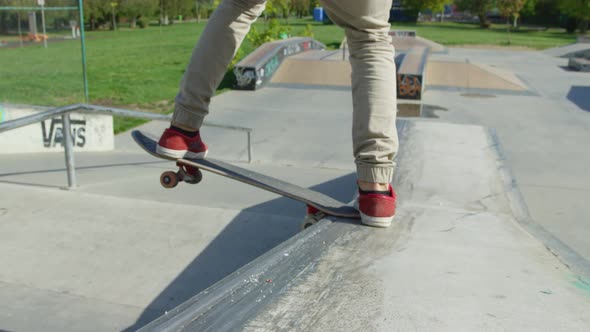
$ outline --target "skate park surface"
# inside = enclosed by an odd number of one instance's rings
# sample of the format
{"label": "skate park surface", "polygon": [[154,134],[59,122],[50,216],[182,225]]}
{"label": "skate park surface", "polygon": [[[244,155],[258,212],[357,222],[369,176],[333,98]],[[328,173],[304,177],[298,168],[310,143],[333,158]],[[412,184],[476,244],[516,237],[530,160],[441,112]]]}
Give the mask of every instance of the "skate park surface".
{"label": "skate park surface", "polygon": [[[202,184],[165,190],[157,183],[160,172],[173,169],[173,165],[140,152],[126,132],[115,138],[115,152],[76,154],[79,187],[75,191],[59,190],[66,182],[62,153],[13,155],[0,158],[0,265],[0,329],[10,331],[98,331],[135,330],[164,315],[145,330],[161,330],[180,325],[186,330],[310,330],[314,331],[469,330],[584,331],[590,328],[590,290],[587,265],[590,253],[587,199],[590,191],[588,140],[590,133],[589,76],[564,70],[567,60],[543,53],[451,48],[444,54],[431,54],[431,61],[474,63],[507,76],[527,93],[515,93],[504,89],[457,86],[426,90],[421,103],[447,109],[434,113],[438,118],[399,118],[398,125],[401,143],[394,183],[400,201],[395,225],[388,229],[367,228],[346,220],[327,220],[300,233],[305,207],[298,203],[206,172]],[[213,98],[210,121],[253,128],[253,163],[248,165],[245,133],[216,128],[203,128],[203,135],[211,150],[211,156],[325,193],[345,202],[351,199],[355,184],[350,137],[352,107],[349,87],[271,85],[258,91],[231,91]],[[150,122],[140,129],[158,134],[167,126],[164,122]],[[567,248],[550,246],[547,233],[560,240]],[[274,269],[262,268],[269,256],[277,257]],[[326,243],[310,251],[302,243]],[[209,294],[222,294],[216,303]]]}

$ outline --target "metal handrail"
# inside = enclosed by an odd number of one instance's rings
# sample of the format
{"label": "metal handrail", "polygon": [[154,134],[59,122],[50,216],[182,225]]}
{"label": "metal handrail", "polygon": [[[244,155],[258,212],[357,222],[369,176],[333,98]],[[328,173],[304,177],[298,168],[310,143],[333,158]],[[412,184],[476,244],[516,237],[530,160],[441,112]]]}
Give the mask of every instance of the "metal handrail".
{"label": "metal handrail", "polygon": [[[64,147],[68,180],[68,189],[76,188],[75,164],[73,150],[73,144],[71,135],[70,120],[69,114],[74,112],[78,113],[97,114],[113,115],[160,121],[171,121],[172,115],[168,114],[161,114],[116,108],[85,104],[75,104],[66,106],[59,107],[28,116],[0,123],[0,133],[11,130],[60,116],[62,117],[62,121],[64,140]],[[239,131],[246,132],[247,136],[248,154],[248,162],[252,163],[252,148],[251,143],[252,129],[250,128],[220,124],[209,122],[204,122],[203,126],[220,128]]]}
{"label": "metal handrail", "polygon": [[346,59],[346,52],[348,44],[347,39],[345,36],[341,43],[339,47],[341,50],[342,48],[342,61],[345,61]]}

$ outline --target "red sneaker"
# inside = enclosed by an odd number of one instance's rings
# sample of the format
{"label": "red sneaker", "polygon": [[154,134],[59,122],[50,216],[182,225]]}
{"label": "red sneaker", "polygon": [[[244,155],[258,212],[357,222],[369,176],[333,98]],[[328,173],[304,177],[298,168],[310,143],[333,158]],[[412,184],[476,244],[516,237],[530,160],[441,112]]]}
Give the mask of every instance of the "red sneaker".
{"label": "red sneaker", "polygon": [[161,137],[156,148],[156,153],[173,158],[183,158],[202,159],[206,157],[208,150],[206,144],[201,139],[200,134],[198,131],[195,137],[189,137],[174,129],[169,128],[164,131]]}
{"label": "red sneaker", "polygon": [[359,210],[361,217],[361,221],[363,224],[375,227],[379,227],[386,228],[390,226],[395,214],[396,206],[396,195],[391,185],[389,185],[389,195],[377,194],[359,194],[354,205]]}

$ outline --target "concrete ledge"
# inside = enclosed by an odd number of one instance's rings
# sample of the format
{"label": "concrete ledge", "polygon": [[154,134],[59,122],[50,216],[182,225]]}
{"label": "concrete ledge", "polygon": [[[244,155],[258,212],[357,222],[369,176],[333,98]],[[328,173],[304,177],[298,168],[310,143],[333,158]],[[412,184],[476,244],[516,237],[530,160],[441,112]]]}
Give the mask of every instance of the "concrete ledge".
{"label": "concrete ledge", "polygon": [[[25,153],[50,152],[62,151],[64,146],[61,115],[54,118],[13,130],[1,133],[0,137],[3,143],[0,149],[0,154]],[[114,145],[113,120],[111,115],[73,113],[71,117],[73,143],[75,151],[113,151]],[[32,115],[51,109],[47,107],[24,105],[0,104],[0,123],[13,120]]]}
{"label": "concrete ledge", "polygon": [[330,227],[333,219],[323,219],[315,225],[307,229],[248,264],[217,283],[139,330],[143,332],[152,331],[225,331],[232,330],[241,326],[249,319],[256,314],[268,303],[283,293],[288,287],[291,281],[308,272],[313,263],[318,260],[322,253],[338,238],[354,229],[353,225],[342,227]]}
{"label": "concrete ledge", "polygon": [[421,100],[425,88],[424,84],[425,78],[425,66],[429,55],[430,49],[426,47],[412,47],[407,53],[399,55],[396,59],[397,71],[397,93],[398,99],[410,99]]}
{"label": "concrete ledge", "polygon": [[585,72],[590,72],[590,60],[583,58],[570,58],[569,60],[568,67],[575,70]]}
{"label": "concrete ledge", "polygon": [[415,30],[390,30],[389,35],[393,37],[398,37],[415,38],[417,35]]}
{"label": "concrete ledge", "polygon": [[[587,330],[590,326],[590,313],[587,309],[588,284],[575,275],[515,222],[506,198],[506,190],[512,190],[514,184],[502,182],[495,146],[491,145],[489,132],[483,127],[415,121],[407,141],[403,143],[394,185],[399,195],[399,208],[392,228],[378,230],[362,227],[338,239],[323,255],[315,267],[315,272],[294,280],[289,289],[238,329],[244,331],[266,331],[287,330],[310,331],[453,331],[504,330],[534,331],[543,330]],[[337,229],[341,224],[333,223],[332,228]]]}
{"label": "concrete ledge", "polygon": [[[145,327],[142,331],[266,331],[298,329],[308,331],[353,330],[388,331],[418,326],[425,330],[473,330],[483,326],[493,329],[506,328],[533,331],[543,327],[553,330],[560,326],[571,331],[590,326],[590,314],[572,310],[586,303],[583,274],[575,276],[546,250],[544,246],[518,226],[535,225],[526,215],[526,207],[519,197],[518,189],[506,166],[495,134],[481,127],[414,121],[400,130],[403,142],[395,184],[401,199],[395,225],[388,229],[375,229],[342,222],[325,220],[294,237],[212,287]],[[541,310],[551,310],[555,315],[541,317],[537,314]]]}
{"label": "concrete ledge", "polygon": [[296,37],[283,40],[266,43],[261,46],[241,61],[235,66],[234,71],[237,81],[236,88],[243,90],[255,90],[265,85],[272,77],[285,58],[308,50],[321,50],[326,48],[323,44],[311,38],[303,37]]}

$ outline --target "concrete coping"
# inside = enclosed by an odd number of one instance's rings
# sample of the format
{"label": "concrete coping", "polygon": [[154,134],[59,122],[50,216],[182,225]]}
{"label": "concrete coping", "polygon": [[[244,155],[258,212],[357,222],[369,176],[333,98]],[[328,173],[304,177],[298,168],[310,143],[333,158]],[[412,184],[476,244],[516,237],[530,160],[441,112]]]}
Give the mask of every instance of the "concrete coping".
{"label": "concrete coping", "polygon": [[[295,37],[287,39],[269,42],[262,45],[253,52],[240,61],[235,67],[250,67],[259,68],[265,64],[275,55],[284,48],[288,48],[287,55],[291,55],[299,53],[308,49],[323,49],[326,47],[319,42],[309,37]],[[297,48],[298,45],[302,45],[302,48]]]}
{"label": "concrete coping", "polygon": [[286,57],[310,50],[321,50],[325,49],[325,45],[309,37],[295,37],[288,39],[266,43],[261,46],[237,64],[234,69],[234,73],[236,77],[236,88],[244,90],[255,90],[260,87],[269,82],[273,75]]}
{"label": "concrete coping", "polygon": [[568,67],[575,70],[583,72],[590,72],[590,60],[585,58],[569,58],[569,60]]}
{"label": "concrete coping", "polygon": [[308,228],[251,262],[202,292],[138,330],[138,332],[157,331],[223,331],[236,329],[262,309],[265,304],[282,294],[282,290],[286,289],[291,281],[298,276],[313,262],[319,260],[323,252],[340,237],[352,231],[353,227],[333,227],[333,218],[321,219],[316,225]]}

